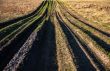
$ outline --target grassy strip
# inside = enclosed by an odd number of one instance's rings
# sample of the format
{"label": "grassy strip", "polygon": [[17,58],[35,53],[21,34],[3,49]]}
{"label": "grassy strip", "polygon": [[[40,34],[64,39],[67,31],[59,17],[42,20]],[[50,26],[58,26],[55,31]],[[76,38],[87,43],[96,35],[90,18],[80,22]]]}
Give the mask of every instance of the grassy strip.
{"label": "grassy strip", "polygon": [[76,71],[76,67],[73,61],[72,57],[73,55],[71,53],[69,48],[70,48],[67,40],[64,33],[63,32],[62,28],[61,28],[59,23],[55,15],[52,17],[51,16],[52,23],[53,23],[55,27],[56,41],[56,46],[57,54],[58,68],[59,66],[58,71],[66,71],[64,70],[69,71]]}
{"label": "grassy strip", "polygon": [[[31,48],[33,46],[31,46],[33,43],[35,39],[30,38],[34,35],[32,34],[38,35],[36,33],[41,30],[43,26],[45,23],[45,21],[49,19],[49,15],[48,15],[45,17],[44,18],[38,26],[37,28],[36,26],[36,28],[32,33],[25,43],[24,44],[20,49],[11,60],[9,63],[8,65],[7,63],[7,65],[4,69],[3,71],[7,71],[12,70],[10,71],[15,70],[20,66],[20,65],[23,60],[24,59]],[[30,41],[30,40],[32,40],[31,44]],[[50,3],[49,2],[49,4],[50,4]],[[34,36],[34,38],[35,38],[35,37]],[[21,54],[22,54],[22,55],[21,56]],[[13,63],[14,63],[14,64],[13,65]]]}
{"label": "grassy strip", "polygon": [[68,17],[71,18],[72,21],[74,21],[74,23],[77,23],[75,24],[81,28],[85,29],[90,32],[92,33],[90,34],[93,34],[99,38],[103,40],[105,41],[103,42],[107,42],[105,43],[110,44],[110,38],[103,34],[92,28],[83,23],[72,17]]}
{"label": "grassy strip", "polygon": [[13,32],[13,31],[17,29],[24,24],[28,22],[27,21],[31,19],[32,18],[33,18],[37,15],[38,16],[42,15],[41,14],[42,9],[46,8],[44,6],[40,8],[38,12],[30,17],[29,17],[18,22],[14,24],[8,26],[0,30],[0,35],[1,33],[0,37],[0,41],[1,40],[9,34]]}
{"label": "grassy strip", "polygon": [[[71,23],[72,21],[72,25],[73,24],[80,28],[81,29],[92,38],[93,38],[93,40],[97,42],[97,44],[101,45],[102,46],[104,50],[106,50],[109,55],[109,49],[108,51],[110,44],[110,38],[108,37],[96,30],[91,27],[90,27],[76,19],[70,15],[68,14],[67,20],[68,18]],[[63,10],[62,11],[63,13]],[[67,14],[67,13],[66,12],[66,14]],[[65,14],[65,16],[66,16],[66,15]]]}
{"label": "grassy strip", "polygon": [[[75,23],[73,25],[75,25],[75,26],[78,25],[78,27],[81,27],[80,29],[87,30],[87,31],[92,32],[91,34],[88,33],[85,33],[85,31],[82,31],[86,34],[94,41],[89,35],[92,35],[93,34],[104,40],[105,42],[109,44],[110,40],[109,40],[109,37],[105,36],[104,35],[98,32],[98,33],[95,33],[96,32],[96,30],[94,30],[94,29],[90,28],[82,23],[80,22],[76,19],[74,20],[74,18],[72,18],[73,21],[72,22]],[[107,55],[110,55],[110,52],[107,51],[103,48],[100,45],[100,49],[103,50]],[[98,44],[97,41],[95,41],[96,44],[97,45],[99,46]],[[84,27],[82,28],[82,27]],[[85,28],[85,27],[87,27]],[[88,30],[88,29],[90,29]],[[105,39],[105,38],[107,38]],[[63,12],[63,11],[62,11]],[[97,35],[98,34],[98,35]],[[100,36],[100,37],[99,36]]]}
{"label": "grassy strip", "polygon": [[[98,44],[94,41],[86,34],[81,30],[75,26],[70,23],[66,18],[65,20],[65,18],[60,12],[60,14],[62,18],[66,24],[66,25],[70,27],[71,30],[76,34],[79,39],[82,39],[82,42],[86,44],[88,47],[93,53],[97,58],[105,67],[106,68],[109,70],[110,64],[110,60],[108,56],[107,56],[105,51],[103,49],[99,49],[102,48],[98,45],[96,45]],[[104,54],[104,52],[105,52],[105,53]]]}
{"label": "grassy strip", "polygon": [[[14,56],[10,61],[4,69],[3,71],[13,71],[13,70],[16,71],[18,67],[19,68],[19,66],[20,66],[21,62],[23,62],[23,61],[27,54],[30,50],[34,41],[35,41],[35,38],[37,36],[37,32],[40,31],[42,29],[42,27],[44,24],[46,20],[46,18],[45,19],[43,19],[43,21],[39,25],[38,27],[36,27],[36,28],[29,37],[24,44],[20,49]],[[33,37],[33,35],[35,36]],[[31,43],[30,41],[32,41]],[[34,39],[33,38],[34,38]],[[14,64],[13,64],[14,63]]]}
{"label": "grassy strip", "polygon": [[[7,43],[9,40],[13,39],[13,37],[15,37],[22,32],[23,32],[23,30],[24,30],[34,23],[38,18],[41,18],[38,16],[35,17],[27,22],[27,23],[23,25],[13,32],[5,37],[5,38],[0,41],[0,45],[1,47]],[[48,3],[47,3],[41,13],[41,17],[42,16],[43,12],[44,14],[48,6]],[[3,48],[1,48],[1,49],[2,49]],[[21,30],[21,29],[22,29],[22,30]]]}

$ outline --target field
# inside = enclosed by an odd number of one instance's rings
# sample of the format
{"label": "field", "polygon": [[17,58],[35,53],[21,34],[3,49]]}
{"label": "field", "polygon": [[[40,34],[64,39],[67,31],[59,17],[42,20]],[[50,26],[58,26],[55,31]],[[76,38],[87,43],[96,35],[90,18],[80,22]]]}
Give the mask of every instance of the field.
{"label": "field", "polygon": [[34,10],[38,7],[41,2],[42,1],[36,0],[30,0],[32,1],[28,0],[0,0],[0,22],[4,22],[4,21],[12,19],[18,17],[25,15],[27,15],[29,13],[33,12],[33,10]]}
{"label": "field", "polygon": [[[109,18],[110,20],[110,13],[109,15],[110,7],[109,3],[110,2],[101,0],[102,1],[92,1],[94,0],[88,1],[87,0],[81,1],[83,0],[75,1],[67,1],[59,0],[53,1],[50,0],[46,1],[38,2],[40,3],[36,6],[30,7],[30,4],[26,3],[31,9],[31,13],[27,12],[30,11],[26,9],[24,13],[19,17],[14,16],[14,17],[10,14],[10,17],[14,18],[0,23],[0,71],[110,71],[110,28],[109,30],[110,23]],[[18,13],[20,11],[14,11],[14,13]],[[6,18],[8,18],[7,14],[5,18],[2,21]],[[28,14],[24,14],[25,12]],[[10,9],[12,12],[13,10]],[[4,15],[1,14],[3,17]]]}
{"label": "field", "polygon": [[[103,29],[103,30],[108,32],[109,33],[110,33],[109,29],[110,31],[110,1],[97,1],[99,2],[94,1],[88,2],[90,1],[72,1],[70,5],[70,6],[72,9],[74,11],[78,13],[83,17],[89,21],[93,23],[93,24],[90,25],[97,26],[97,25],[102,28],[99,29]],[[69,1],[68,4],[70,3]]]}

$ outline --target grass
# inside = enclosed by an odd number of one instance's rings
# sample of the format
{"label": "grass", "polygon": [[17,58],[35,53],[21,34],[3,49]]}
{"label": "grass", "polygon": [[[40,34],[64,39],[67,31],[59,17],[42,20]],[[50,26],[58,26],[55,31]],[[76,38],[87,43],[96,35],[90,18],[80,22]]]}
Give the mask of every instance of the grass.
{"label": "grass", "polygon": [[16,0],[9,0],[3,1],[5,0],[0,0],[0,4],[1,2],[0,7],[0,22],[2,22],[18,17],[22,17],[20,16],[26,15],[32,12],[34,11],[32,10],[34,10],[39,6],[42,1],[36,0],[31,0],[33,1],[27,0],[21,0],[23,1],[18,0],[14,1]]}
{"label": "grass", "polygon": [[70,17],[68,18],[71,18],[71,21],[78,24],[75,25],[79,26],[79,27],[84,29],[90,32],[104,41],[108,44],[110,44],[110,38],[100,32],[99,32],[93,28],[88,26],[85,24],[81,22],[74,18]]}
{"label": "grass", "polygon": [[62,28],[61,28],[59,23],[55,15],[53,18],[54,19],[53,23],[55,26],[55,31],[56,37],[55,35],[56,39],[56,46],[57,54],[57,58],[59,69],[57,70],[62,71],[76,71],[76,67],[73,62],[72,56],[69,49],[69,45],[68,47],[69,44],[67,40],[66,36],[63,31]]}
{"label": "grass", "polygon": [[99,28],[101,27],[101,29],[108,32],[109,34],[110,32],[109,33],[110,27],[110,23],[109,25],[110,21],[110,7],[109,3],[110,3],[109,1],[96,1],[98,2],[94,1],[74,1],[72,2],[68,2],[69,7],[73,10],[71,11],[74,11],[81,15],[83,17],[87,20],[91,22],[92,24],[90,25],[93,25]]}
{"label": "grass", "polygon": [[[6,28],[7,31],[9,32],[5,33],[4,30],[1,32],[0,33],[4,33],[4,35],[1,35],[3,37],[1,38],[2,40],[0,41],[0,44],[4,45],[5,44],[10,40],[13,38],[14,39],[14,37],[16,37],[16,36],[35,22],[37,19],[39,19],[45,12],[48,6],[48,3],[45,4],[45,6],[43,6],[43,8],[39,11],[39,14],[31,19],[28,20],[27,21],[26,23],[24,23],[24,24],[17,28],[15,26],[16,30],[12,31],[13,29],[9,27],[9,28]],[[7,30],[7,29],[10,29],[10,30]],[[13,25],[16,26],[16,25]],[[10,31],[11,30],[11,31]],[[10,33],[9,33],[10,32]]]}
{"label": "grass", "polygon": [[[19,50],[13,57],[7,65],[6,68],[7,66],[6,70],[15,70],[16,68],[15,67],[19,68],[18,67],[20,66],[20,62],[21,64],[24,58],[25,58],[27,53],[28,53],[29,49],[31,49],[32,45],[31,47],[30,44],[33,45],[33,41],[36,40],[32,38],[34,37],[34,38],[37,36],[34,36],[39,34],[37,32],[41,30],[42,30],[42,28],[45,23],[45,21],[49,19],[49,15],[47,15],[47,11],[50,10],[51,6],[51,4],[50,6],[51,2],[46,2],[44,6],[43,4],[43,8],[42,6],[41,8],[38,13],[38,14],[35,13],[32,17],[31,19],[27,19],[25,23],[20,26],[20,27],[16,29],[12,29],[12,27],[9,27],[8,28],[8,29],[6,27],[7,32],[8,30],[9,29],[10,29],[12,33],[8,35],[6,33],[7,37],[2,38],[5,39],[3,42],[4,46],[6,44],[4,42],[7,41],[6,43],[12,42],[13,39],[17,40],[16,39],[18,38],[15,38],[20,36],[17,36],[18,34],[23,35],[21,37],[25,38],[25,34],[26,36],[28,32],[29,34],[30,33],[28,38],[25,42],[24,40],[24,44]],[[15,62],[17,64],[14,65],[11,63]],[[18,23],[17,24],[13,26],[13,28],[14,26],[15,28]],[[25,28],[27,30],[28,28],[28,30],[26,33]],[[27,45],[27,41],[29,44],[30,45]],[[17,43],[17,44],[21,45],[18,43]],[[30,32],[28,31],[31,30]],[[0,50],[1,52],[1,47]],[[1,42],[0,44],[1,46]],[[22,56],[22,60],[21,58]],[[13,30],[15,31],[12,31]],[[18,60],[19,59],[21,60]]]}
{"label": "grass", "polygon": [[[66,13],[68,14],[65,13],[65,17],[66,15],[70,21],[74,23],[73,24],[77,26],[85,32],[86,32],[86,35],[87,33],[90,37],[95,39],[95,41],[97,41],[98,44],[99,42],[99,40],[96,40],[96,37],[97,38],[101,40],[102,40],[101,43],[102,43],[103,40],[105,44],[106,43],[108,45],[110,45],[110,38],[108,37],[104,34],[89,26],[84,23],[83,23],[70,15],[71,14]],[[70,12],[73,14],[74,14],[76,13]],[[93,36],[94,36],[95,37],[93,37]],[[102,47],[103,47],[103,46],[102,45]]]}
{"label": "grass", "polygon": [[[41,9],[39,14],[40,16],[36,16],[35,17],[33,16],[33,18],[30,21],[29,18],[25,20],[26,22],[25,23],[23,21],[19,23],[19,22],[15,24],[10,25],[8,27],[6,27],[0,30],[0,33],[2,33],[2,35],[1,36],[5,36],[5,35],[8,35],[6,33],[11,33],[11,32],[14,32],[12,30],[19,28],[21,26],[24,24],[26,25],[31,22],[34,18],[35,20],[38,19],[41,15],[42,14],[42,11],[44,12],[46,8],[46,7],[44,7],[45,9],[41,8],[42,10]],[[26,20],[27,20],[27,21]],[[29,20],[29,21],[28,20]],[[4,34],[4,35],[3,35]],[[1,38],[2,38],[2,37]]]}
{"label": "grass", "polygon": [[[107,63],[110,63],[110,51],[106,51],[103,46],[100,45],[98,40],[94,38],[97,38],[100,40],[101,40],[107,44],[110,44],[110,38],[103,33],[92,27],[87,25],[86,23],[82,22],[77,18],[76,18],[69,13],[68,14],[68,9],[67,11],[65,7],[64,10],[62,6],[67,5],[69,6],[67,6],[71,12],[72,13],[76,12],[87,20],[93,22],[95,22],[95,25],[98,29],[97,25],[101,26],[107,30],[109,30],[107,25],[105,25],[103,21],[99,19],[100,15],[104,15],[106,14],[104,13],[100,13],[99,11],[95,11],[101,9],[100,11],[104,10],[103,11],[105,12],[106,11],[105,9],[107,8],[103,7],[103,8],[99,6],[100,4],[96,2],[97,3],[91,2],[91,3],[87,1],[82,4],[83,2],[84,1],[74,2],[75,5],[72,5],[72,1],[71,3],[69,2],[61,6],[62,8],[55,9],[59,11],[56,12],[59,13],[59,16],[64,23],[71,31],[71,33],[74,33],[77,38],[81,41],[81,43],[85,44],[90,51],[92,52],[99,62],[101,62],[104,66],[105,67],[110,67],[110,64]],[[41,7],[38,12],[34,14],[29,17],[26,18],[22,20],[15,22],[17,23],[10,24],[7,26],[1,29],[0,30],[0,48],[1,46],[0,51],[13,41],[14,39],[17,40],[15,39],[21,40],[17,38],[20,34],[22,38],[26,34],[29,33],[28,35],[29,35],[34,32],[38,32],[49,18],[50,16],[51,15],[52,15],[52,19],[54,19],[53,23],[50,24],[54,24],[55,30],[55,35],[56,39],[55,39],[57,51],[57,57],[59,68],[59,70],[65,70],[72,71],[73,69],[77,69],[74,66],[72,58],[71,53],[67,47],[69,47],[72,45],[68,44],[67,37],[64,33],[64,32],[61,27],[60,22],[58,22],[58,20],[52,12],[53,10],[54,12],[54,7],[52,7],[52,2],[48,1],[46,4]],[[93,15],[93,13],[97,15],[96,16],[90,16],[90,18],[89,19],[89,14],[91,14]],[[103,20],[106,19],[104,18],[106,17],[102,16]],[[81,3],[81,5],[77,5],[79,3]],[[75,8],[78,6],[78,9]],[[71,7],[76,6],[73,8]],[[73,45],[75,46],[74,42]],[[87,12],[86,10],[87,8]],[[100,23],[101,21],[101,25]],[[108,21],[107,23],[109,23]],[[92,25],[94,25],[93,23]],[[93,39],[93,35],[94,37]],[[72,38],[71,40],[73,40]],[[25,42],[24,40],[23,42]],[[13,42],[12,44],[14,44]],[[23,36],[22,35],[23,33]],[[73,56],[74,58],[74,55]]]}
{"label": "grass", "polygon": [[[91,47],[89,49],[94,53],[96,54],[96,57],[100,60],[104,60],[97,56],[97,54],[95,50],[94,52],[94,48],[98,50],[97,51],[101,52],[101,54],[107,54],[108,56],[106,57],[108,57],[110,52],[105,51],[102,47],[98,45],[96,41],[95,41],[89,36],[80,29],[70,23],[66,22],[66,23],[75,33],[80,40],[88,46]],[[100,61],[102,62],[104,61]],[[66,20],[65,19],[65,21],[66,21]],[[106,60],[105,59],[105,61],[106,61]]]}
{"label": "grass", "polygon": [[[109,64],[105,64],[108,63],[110,62],[108,62],[110,57],[110,55],[109,57],[110,52],[106,51],[98,44],[97,45],[97,41],[95,41],[86,33],[81,29],[77,27],[73,24],[68,21],[64,16],[65,15],[61,15],[61,13],[64,13],[64,9],[60,14],[63,20],[66,24],[69,28],[70,26],[70,29],[76,34],[74,35],[78,35],[77,36],[82,42],[88,46],[88,49],[90,49],[98,59],[101,63],[102,62],[103,65],[104,63],[104,66],[108,68],[109,70]],[[78,24],[77,22],[76,24]],[[81,26],[81,25],[80,24],[80,26]]]}
{"label": "grass", "polygon": [[[73,25],[77,25],[79,27],[79,29],[81,29],[83,32],[89,36],[89,38],[91,38],[91,40],[90,41],[96,41],[94,42],[96,47],[98,45],[98,47],[101,47],[99,49],[100,49],[106,53],[107,53],[108,56],[110,52],[107,51],[103,49],[105,48],[105,45],[108,48],[109,46],[108,45],[110,45],[110,38],[100,32],[97,31],[97,30],[94,29],[94,28],[87,26],[87,25],[81,22],[73,17],[72,17],[70,15],[66,15],[67,17],[70,18],[71,22],[73,22]],[[99,38],[101,41],[99,41]],[[102,41],[104,42],[102,43]],[[98,23],[97,26],[98,26]],[[101,44],[99,45],[99,44]],[[100,46],[100,45],[102,45]],[[73,13],[74,14],[74,13]],[[84,34],[83,34],[84,35]],[[85,38],[86,39],[86,38]],[[98,40],[97,39],[98,39]],[[104,46],[103,46],[104,45]]]}

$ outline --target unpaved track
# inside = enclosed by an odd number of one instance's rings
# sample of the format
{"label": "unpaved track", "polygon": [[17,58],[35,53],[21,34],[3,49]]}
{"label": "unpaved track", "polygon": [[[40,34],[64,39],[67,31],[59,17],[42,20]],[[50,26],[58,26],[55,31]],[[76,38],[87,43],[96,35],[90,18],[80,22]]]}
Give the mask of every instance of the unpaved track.
{"label": "unpaved track", "polygon": [[[109,69],[109,64],[108,64],[109,63],[109,60],[108,57],[102,52],[97,49],[95,52],[98,52],[98,53],[95,53],[99,55],[99,54],[103,54],[103,56],[98,56],[99,59],[102,58],[102,57],[106,59],[104,64],[107,63],[105,66],[108,66],[108,69]],[[98,64],[100,70],[102,70],[103,69],[103,67],[101,63],[103,63],[103,62],[99,62],[99,60],[98,60],[99,65]],[[71,28],[73,32],[74,31],[75,33],[79,33],[77,32],[78,30],[77,29]],[[71,25],[71,21],[69,27],[72,27],[72,25]],[[66,9],[61,12],[61,15]],[[64,23],[67,24],[68,26],[69,22]],[[104,61],[104,59],[101,59],[101,61]],[[95,55],[96,56],[95,58],[97,58],[97,55]],[[64,18],[64,16],[62,18]],[[97,62],[95,62],[97,64]],[[90,46],[91,49],[91,46]],[[82,36],[80,35],[80,36]],[[62,9],[62,8],[61,8]],[[66,17],[66,16],[65,17]],[[63,19],[64,20],[64,19]],[[77,24],[77,23],[76,23]],[[71,26],[70,25],[71,25]],[[80,29],[80,28],[79,28]],[[73,29],[74,29],[74,30]],[[78,36],[78,35],[77,35]],[[87,45],[88,46],[88,45]],[[89,48],[89,47],[88,47]],[[90,50],[91,51],[91,50]],[[93,51],[94,52],[94,51]],[[108,63],[107,63],[108,62]],[[101,66],[101,67],[100,67]],[[102,69],[101,68],[102,68]]]}
{"label": "unpaved track", "polygon": [[95,71],[93,70],[100,70],[100,67],[99,69],[93,60],[90,56],[93,56],[91,54],[89,55],[87,51],[85,49],[86,46],[82,46],[81,43],[82,42],[79,42],[75,35],[74,35],[70,29],[66,26],[65,27],[66,24],[62,21],[60,20],[62,20],[61,17],[56,18],[59,19],[60,24],[63,30],[66,35],[66,36],[68,39],[69,45],[71,46],[73,53],[75,57],[73,60],[75,60],[76,66],[77,64],[78,71],[82,71],[86,70],[86,71],[91,70]]}
{"label": "unpaved track", "polygon": [[61,5],[64,10],[65,8],[65,12],[66,11],[73,17],[82,22],[93,29],[94,29],[103,34],[109,37],[110,37],[110,34],[105,31],[101,30],[101,28],[98,28],[92,25],[89,21],[85,20],[86,19],[82,17],[78,14],[76,13],[78,12],[72,12],[71,9],[67,8],[69,7],[64,5],[66,4],[60,3],[60,5]]}
{"label": "unpaved track", "polygon": [[[24,43],[29,36],[36,27],[38,24],[37,25],[35,21],[35,24],[31,25],[30,27],[25,30],[14,39],[11,43],[10,45],[9,43],[9,45],[4,48],[6,49],[3,49],[0,53],[0,65],[2,66],[0,66],[2,69],[5,65],[6,67],[6,65],[10,60],[13,56],[20,48]],[[22,40],[21,41],[21,39],[22,39]],[[15,47],[16,47],[16,48],[15,49]]]}
{"label": "unpaved track", "polygon": [[[107,71],[106,66],[109,67],[109,65],[110,59],[102,52],[96,49],[97,50],[93,50],[89,45],[85,43],[85,40],[82,40],[81,36],[78,34],[80,30],[84,32],[81,28],[74,24],[78,24],[73,22],[75,21],[71,21],[67,15],[64,14],[67,13],[69,14],[69,12],[67,12],[66,7],[64,9],[57,1],[49,2],[47,1],[44,5],[44,7],[47,2],[48,5],[44,13],[41,17],[32,23],[32,25],[27,28],[21,33],[9,44],[0,52],[0,71],[42,71]],[[102,57],[98,57],[96,52],[103,53],[103,57],[105,56],[106,61],[102,60],[98,60]],[[2,26],[5,27],[10,25],[13,23],[9,22],[9,25],[7,25],[7,24],[3,26],[3,23]],[[74,26],[78,28],[78,29],[71,27]],[[36,28],[39,28],[37,31]],[[108,67],[108,71],[109,71],[109,69]],[[25,19],[28,17],[24,18]],[[32,18],[28,19],[29,20]],[[16,22],[18,21],[13,21]],[[106,62],[105,64],[103,63]],[[35,11],[34,13],[36,13]],[[72,18],[70,19],[72,20]],[[8,23],[7,21],[6,23]],[[102,61],[104,62],[101,62]]]}
{"label": "unpaved track", "polygon": [[[65,6],[63,6],[61,5],[61,8],[63,10],[63,12],[67,19],[68,19],[71,23],[78,27],[79,29],[83,30],[86,34],[88,34],[93,40],[97,42],[97,44],[98,44],[103,47],[103,49],[104,49],[109,52],[110,51],[110,42],[108,40],[110,39],[108,35],[105,34],[92,26],[91,27],[85,19],[83,20],[82,18],[80,18],[80,16],[78,16],[73,13],[71,13],[71,11],[67,10],[66,9]],[[80,24],[79,22],[83,22],[81,24],[85,24],[81,26],[81,25],[79,25]],[[78,22],[79,24],[77,24],[76,20],[79,20],[79,22]],[[86,28],[84,27],[88,27],[89,29]],[[91,29],[90,31],[89,29]],[[91,30],[93,30],[92,32]],[[75,19],[77,19],[75,20]],[[85,22],[86,21],[86,22]],[[108,36],[108,37],[107,36]]]}
{"label": "unpaved track", "polygon": [[[94,44],[88,41],[86,45],[89,46],[88,48],[90,49],[90,51],[92,50],[92,52],[97,60],[98,59],[98,62],[99,62],[99,69],[101,69],[102,71],[103,67],[100,67],[103,64],[105,68],[107,67],[107,69],[109,70],[110,67],[110,64],[109,63],[110,63],[110,60],[108,56],[104,54],[105,53],[94,47],[98,47],[94,45]],[[73,30],[73,32],[77,33],[77,36],[81,37],[81,40],[83,38],[83,42],[85,42],[86,37],[85,39],[82,37],[83,35],[80,35],[80,33],[79,33],[79,29],[82,29],[80,28],[78,29],[76,28],[77,26],[75,24],[78,24],[73,22],[73,23],[71,22],[70,21],[66,22],[67,25]],[[64,20],[67,19],[66,16],[64,15],[63,18]],[[62,13],[67,10],[66,9],[64,11],[62,11]],[[72,27],[74,25],[75,27]],[[74,24],[72,25],[72,24]],[[62,8],[61,8],[62,9]],[[65,14],[65,13],[64,13]],[[65,17],[64,16],[65,16]],[[65,19],[64,18],[65,18]],[[69,23],[70,23],[70,24]],[[102,68],[102,69],[101,68]]]}
{"label": "unpaved track", "polygon": [[55,46],[56,48],[55,39],[55,32],[54,27],[51,23],[50,21],[51,20],[47,21],[45,25],[42,29],[43,30],[37,33],[39,33],[37,37],[35,43],[34,41],[33,46],[27,57],[25,59],[23,63],[19,69],[23,70],[24,71],[31,71],[29,70],[36,71],[56,71],[57,69],[57,63],[55,59],[56,59],[56,51],[54,50],[56,50]]}
{"label": "unpaved track", "polygon": [[[98,70],[104,70],[102,65],[96,61],[95,63],[93,60],[93,59],[97,60],[96,59],[92,53],[90,53],[92,52],[88,50],[86,45],[85,45],[82,43],[81,42],[71,30],[70,28],[65,25],[65,23],[60,21],[61,23],[60,24],[63,30],[66,35],[66,36],[68,39],[69,45],[70,45],[72,50],[75,57],[74,59],[73,59],[75,63],[77,66],[77,70],[80,71],[84,71],[93,70],[91,71]],[[100,66],[98,66],[102,68],[97,68],[99,67],[96,65],[100,64]]]}
{"label": "unpaved track", "polygon": [[55,25],[55,29],[56,41],[56,47],[57,55],[58,67],[59,65],[58,71],[67,71],[65,70],[72,71],[76,71],[76,67],[74,63],[73,62],[71,51],[69,48],[70,48],[70,47],[64,34],[62,29],[61,28],[57,18],[56,19],[56,15],[54,12],[54,16],[52,20],[53,20],[53,24]]}

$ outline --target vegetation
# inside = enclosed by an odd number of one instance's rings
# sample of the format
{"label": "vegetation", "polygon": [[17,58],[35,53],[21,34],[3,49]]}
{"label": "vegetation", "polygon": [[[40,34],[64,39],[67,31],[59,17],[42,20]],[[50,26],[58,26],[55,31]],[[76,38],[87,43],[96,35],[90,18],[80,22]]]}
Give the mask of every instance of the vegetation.
{"label": "vegetation", "polygon": [[[106,0],[105,4],[101,1],[79,1],[81,0],[75,1],[58,0],[54,1],[49,0],[47,1],[42,1],[42,3],[40,3],[39,7],[31,13],[27,15],[14,19],[7,21],[1,22],[0,25],[0,71],[31,71],[82,71],[109,71],[110,69],[110,36],[109,27],[108,29],[109,24],[104,23],[106,22],[109,23],[109,5]],[[98,4],[101,3],[102,5]]]}

